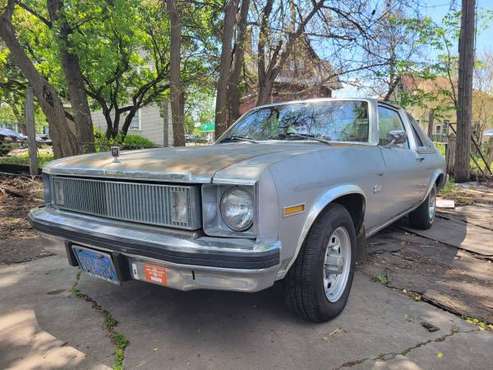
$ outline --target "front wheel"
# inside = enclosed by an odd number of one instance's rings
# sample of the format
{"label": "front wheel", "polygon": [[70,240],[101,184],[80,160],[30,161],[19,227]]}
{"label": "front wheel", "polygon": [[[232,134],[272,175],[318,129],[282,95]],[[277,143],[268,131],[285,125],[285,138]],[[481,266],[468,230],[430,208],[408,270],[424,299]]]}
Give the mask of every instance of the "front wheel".
{"label": "front wheel", "polygon": [[427,197],[420,206],[409,214],[410,225],[415,228],[424,230],[429,229],[432,225],[435,218],[436,208],[436,196],[437,190],[436,185],[433,185],[432,189]]}
{"label": "front wheel", "polygon": [[314,322],[325,322],[337,316],[345,307],[352,284],[356,254],[356,234],[352,218],[346,208],[338,204],[334,204],[329,206],[315,222],[307,236],[298,257],[286,276],[285,287],[285,295],[287,304],[291,311],[306,320]]}

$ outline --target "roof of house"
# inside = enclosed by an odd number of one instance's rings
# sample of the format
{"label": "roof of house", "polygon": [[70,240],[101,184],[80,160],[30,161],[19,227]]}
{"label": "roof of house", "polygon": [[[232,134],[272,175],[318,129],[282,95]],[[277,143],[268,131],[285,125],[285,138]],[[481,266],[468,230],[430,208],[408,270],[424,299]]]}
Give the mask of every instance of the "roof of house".
{"label": "roof of house", "polygon": [[[299,37],[293,50],[287,61],[275,79],[274,84],[280,87],[305,88],[311,88],[323,86],[333,90],[342,88],[342,86],[330,62],[322,59],[313,48],[308,37],[305,35]],[[252,76],[256,76],[256,58],[244,58],[247,60],[246,67],[247,71],[251,73]],[[245,53],[255,54],[250,48],[246,48]]]}

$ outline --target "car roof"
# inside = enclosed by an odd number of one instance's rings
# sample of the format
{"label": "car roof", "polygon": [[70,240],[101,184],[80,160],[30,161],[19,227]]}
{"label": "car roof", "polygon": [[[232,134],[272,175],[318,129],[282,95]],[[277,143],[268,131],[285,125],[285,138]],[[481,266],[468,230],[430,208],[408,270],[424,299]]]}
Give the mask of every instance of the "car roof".
{"label": "car roof", "polygon": [[379,99],[370,97],[344,97],[342,98],[316,98],[295,100],[265,104],[260,106],[254,107],[253,109],[265,108],[266,107],[285,105],[293,104],[312,103],[322,102],[327,101],[373,101],[378,103],[383,104],[395,109],[403,109],[396,104],[389,101]]}

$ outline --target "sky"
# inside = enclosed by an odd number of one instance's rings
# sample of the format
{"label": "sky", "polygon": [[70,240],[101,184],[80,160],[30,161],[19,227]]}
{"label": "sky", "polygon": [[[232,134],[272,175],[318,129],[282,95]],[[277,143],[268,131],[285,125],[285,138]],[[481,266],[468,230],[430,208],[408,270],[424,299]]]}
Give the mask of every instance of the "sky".
{"label": "sky", "polygon": [[[460,0],[423,0],[423,14],[431,17],[434,21],[439,22],[447,14],[450,9],[451,3],[455,2],[457,7],[461,4]],[[476,56],[480,56],[485,51],[489,51],[493,52],[493,24],[486,25],[478,32],[476,37]],[[355,87],[344,85],[343,88],[334,92],[334,97],[357,97],[366,93],[360,91]],[[493,11],[493,0],[477,0],[477,9],[485,9]]]}

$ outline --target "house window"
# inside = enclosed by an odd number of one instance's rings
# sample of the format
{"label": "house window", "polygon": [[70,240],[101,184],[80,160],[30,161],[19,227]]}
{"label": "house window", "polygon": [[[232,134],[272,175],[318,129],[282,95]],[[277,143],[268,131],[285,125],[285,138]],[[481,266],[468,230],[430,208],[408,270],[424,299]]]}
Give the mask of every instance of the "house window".
{"label": "house window", "polygon": [[436,134],[439,135],[441,134],[441,127],[440,125],[436,125]]}
{"label": "house window", "polygon": [[141,130],[141,111],[139,108],[135,114],[131,121],[129,128],[129,129],[134,130]]}

